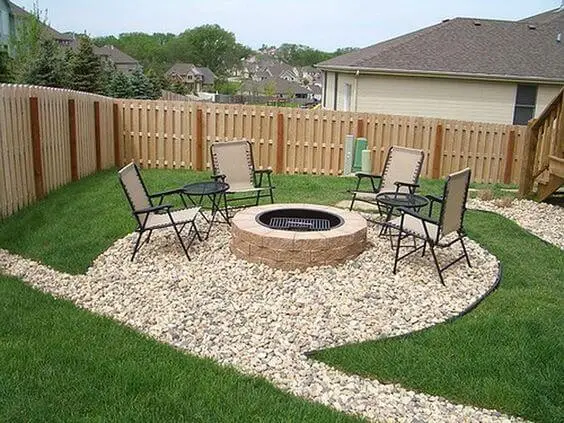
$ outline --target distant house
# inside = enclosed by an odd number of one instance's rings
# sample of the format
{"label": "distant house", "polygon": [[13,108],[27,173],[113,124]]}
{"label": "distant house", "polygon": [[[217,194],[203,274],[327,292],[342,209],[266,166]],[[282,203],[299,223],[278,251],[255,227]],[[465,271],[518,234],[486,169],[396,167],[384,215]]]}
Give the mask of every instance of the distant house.
{"label": "distant house", "polygon": [[283,98],[287,99],[296,98],[306,99],[313,98],[313,93],[307,88],[300,85],[292,81],[290,81],[280,78],[269,78],[261,81],[247,80],[244,81],[239,91],[241,94],[246,95],[274,96],[279,98]]}
{"label": "distant house", "polygon": [[529,119],[539,114],[564,84],[564,9],[559,8],[517,21],[508,21],[468,18],[457,18],[353,52],[320,63],[316,66],[323,71],[323,85],[322,106],[328,109],[338,110],[424,116],[525,125]]}
{"label": "distant house", "polygon": [[187,88],[190,92],[196,93],[207,90],[213,89],[216,76],[208,67],[197,67],[193,64],[181,63],[176,63],[166,72],[166,76],[173,81],[185,84]]}
{"label": "distant house", "polygon": [[13,27],[13,15],[9,0],[0,0],[0,49],[7,49],[10,37],[12,35]]}
{"label": "distant house", "polygon": [[140,63],[135,59],[120,50],[112,45],[106,45],[102,47],[93,46],[94,53],[102,59],[114,65],[116,69],[126,74],[132,73],[135,69],[141,67]]}
{"label": "distant house", "polygon": [[[75,41],[75,38],[73,34],[67,34],[61,33],[48,25],[43,25],[44,31],[44,35],[52,38],[60,44],[58,45],[69,47],[73,45]],[[17,31],[17,27],[18,23],[30,16],[32,14],[9,0],[8,2],[13,16],[14,29],[13,27],[12,31]],[[0,0],[0,9],[2,8],[1,4],[5,0]],[[0,23],[0,27],[2,26]]]}

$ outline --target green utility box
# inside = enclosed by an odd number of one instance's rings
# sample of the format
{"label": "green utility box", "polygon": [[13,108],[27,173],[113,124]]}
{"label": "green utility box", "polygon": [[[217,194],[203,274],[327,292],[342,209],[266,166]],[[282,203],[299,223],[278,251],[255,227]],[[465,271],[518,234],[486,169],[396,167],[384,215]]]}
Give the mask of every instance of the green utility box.
{"label": "green utility box", "polygon": [[356,172],[361,171],[362,167],[362,151],[367,149],[367,139],[365,138],[357,138],[355,143],[354,154],[353,166],[352,168],[353,172]]}

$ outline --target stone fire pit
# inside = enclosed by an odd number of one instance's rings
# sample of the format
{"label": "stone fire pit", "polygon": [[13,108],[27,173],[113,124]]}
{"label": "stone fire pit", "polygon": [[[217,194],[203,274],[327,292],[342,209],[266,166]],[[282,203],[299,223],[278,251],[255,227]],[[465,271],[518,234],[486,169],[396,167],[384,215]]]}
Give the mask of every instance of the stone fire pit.
{"label": "stone fire pit", "polygon": [[[232,220],[232,236],[230,246],[232,253],[239,258],[252,262],[261,263],[284,270],[305,269],[312,266],[331,265],[342,263],[355,257],[365,249],[367,234],[367,221],[359,214],[327,206],[304,204],[273,204],[248,208],[237,213]],[[308,222],[304,223],[298,218],[301,213],[331,222],[328,230],[311,231]],[[279,215],[290,216],[288,230],[272,229],[266,225]]]}

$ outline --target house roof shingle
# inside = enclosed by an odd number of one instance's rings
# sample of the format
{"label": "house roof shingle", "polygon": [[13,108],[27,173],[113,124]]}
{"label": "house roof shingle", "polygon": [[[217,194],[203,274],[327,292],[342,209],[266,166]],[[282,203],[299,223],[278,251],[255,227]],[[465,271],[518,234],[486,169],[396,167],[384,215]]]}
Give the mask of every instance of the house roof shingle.
{"label": "house roof shingle", "polygon": [[467,18],[457,18],[392,39],[320,63],[316,66],[323,69],[339,69],[399,72],[411,72],[470,75],[509,78],[522,78],[560,81],[564,81],[564,48],[561,42],[557,41],[557,34],[564,32],[564,10],[557,9],[519,21],[507,21]]}
{"label": "house roof shingle", "polygon": [[187,63],[175,63],[166,73],[167,77],[176,74],[176,75],[183,76],[190,72],[196,75],[201,75],[203,80],[203,84],[213,84],[216,77],[214,73],[207,67],[197,67],[193,64]]}
{"label": "house roof shingle", "polygon": [[[74,41],[74,36],[71,34],[65,34],[61,33],[48,25],[44,24],[44,28],[45,34],[51,37],[56,40],[70,43]],[[27,11],[23,8],[17,5],[11,1],[7,1],[10,7],[15,18],[23,18],[31,15],[31,13]]]}
{"label": "house roof shingle", "polygon": [[116,64],[125,64],[138,65],[139,63],[138,61],[117,48],[112,45],[107,45],[100,47],[94,46],[93,50],[96,55],[105,56],[111,60]]}
{"label": "house roof shingle", "polygon": [[264,93],[267,86],[272,86],[274,89],[276,94],[285,94],[289,93],[296,94],[307,94],[310,92],[307,88],[300,85],[295,82],[290,81],[277,77],[273,77],[259,81],[249,80],[245,80],[240,88],[240,92],[253,92]]}

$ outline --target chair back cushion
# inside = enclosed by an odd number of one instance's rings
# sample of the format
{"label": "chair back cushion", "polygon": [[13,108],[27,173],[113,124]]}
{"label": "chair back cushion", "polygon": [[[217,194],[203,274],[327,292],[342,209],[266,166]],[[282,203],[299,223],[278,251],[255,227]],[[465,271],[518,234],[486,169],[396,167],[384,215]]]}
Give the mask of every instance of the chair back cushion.
{"label": "chair back cushion", "polygon": [[[382,175],[382,179],[380,187],[380,192],[387,191],[396,191],[396,186],[394,185],[395,181],[415,184],[418,180],[421,170],[424,158],[424,154],[423,150],[414,149],[395,146],[390,147]],[[408,192],[408,187],[402,187],[399,192]]]}
{"label": "chair back cushion", "polygon": [[225,175],[225,181],[233,191],[254,188],[254,169],[251,144],[245,140],[240,141],[218,142],[211,145],[211,151],[213,170],[215,175]]}
{"label": "chair back cushion", "polygon": [[119,170],[119,178],[133,211],[151,207],[152,205],[151,201],[147,193],[146,188],[141,178],[138,167],[135,163],[131,163]]}
{"label": "chair back cushion", "polygon": [[441,236],[445,236],[452,232],[462,229],[468,191],[470,181],[471,171],[469,167],[458,172],[449,175],[446,182],[444,190],[443,202],[439,224],[441,232]]}

